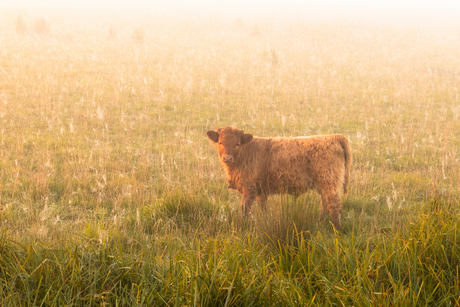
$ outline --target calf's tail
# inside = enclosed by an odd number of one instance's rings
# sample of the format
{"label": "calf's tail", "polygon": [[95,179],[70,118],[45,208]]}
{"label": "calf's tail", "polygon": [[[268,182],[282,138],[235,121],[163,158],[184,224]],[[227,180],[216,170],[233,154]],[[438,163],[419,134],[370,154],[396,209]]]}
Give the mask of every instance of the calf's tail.
{"label": "calf's tail", "polygon": [[349,175],[352,161],[351,147],[346,137],[342,135],[338,135],[338,140],[342,147],[344,151],[345,165],[345,171],[343,184],[343,188],[344,194],[347,194],[348,190]]}

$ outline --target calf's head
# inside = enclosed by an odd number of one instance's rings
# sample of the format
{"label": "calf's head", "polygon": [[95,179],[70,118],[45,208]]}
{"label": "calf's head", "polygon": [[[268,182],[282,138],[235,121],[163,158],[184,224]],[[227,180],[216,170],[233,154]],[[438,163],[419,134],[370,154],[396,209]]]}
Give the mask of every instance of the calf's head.
{"label": "calf's head", "polygon": [[253,137],[251,134],[244,134],[244,131],[231,127],[226,127],[224,128],[217,128],[216,131],[211,130],[207,132],[207,137],[211,140],[217,145],[218,151],[219,156],[222,162],[226,164],[231,164],[238,163],[239,159],[239,155],[243,146],[251,141]]}

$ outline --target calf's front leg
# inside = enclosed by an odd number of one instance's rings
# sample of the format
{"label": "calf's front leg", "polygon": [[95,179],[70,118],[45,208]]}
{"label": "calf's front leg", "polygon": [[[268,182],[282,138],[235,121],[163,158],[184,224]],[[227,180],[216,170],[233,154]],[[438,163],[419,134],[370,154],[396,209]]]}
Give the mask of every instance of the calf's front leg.
{"label": "calf's front leg", "polygon": [[241,203],[242,208],[245,215],[246,217],[251,211],[251,207],[253,202],[255,198],[255,194],[253,190],[251,189],[243,188],[243,195]]}

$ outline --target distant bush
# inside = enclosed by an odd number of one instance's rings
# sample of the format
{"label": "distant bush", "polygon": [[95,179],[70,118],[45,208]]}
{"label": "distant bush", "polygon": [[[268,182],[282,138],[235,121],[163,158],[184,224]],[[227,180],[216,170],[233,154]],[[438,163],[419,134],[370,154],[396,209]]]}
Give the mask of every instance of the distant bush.
{"label": "distant bush", "polygon": [[135,43],[139,45],[144,44],[145,38],[145,31],[141,28],[137,28],[133,31],[132,35],[132,39]]}
{"label": "distant bush", "polygon": [[16,29],[16,33],[21,34],[25,33],[27,28],[23,18],[22,16],[17,16],[16,21],[16,26],[15,24]]}
{"label": "distant bush", "polygon": [[110,39],[112,39],[116,38],[117,34],[115,27],[113,25],[109,26],[108,33],[109,40]]}
{"label": "distant bush", "polygon": [[258,25],[255,25],[252,32],[252,37],[258,37],[262,34],[261,33],[260,29]]}
{"label": "distant bush", "polygon": [[45,34],[49,32],[49,25],[42,16],[41,18],[36,19],[34,23],[34,32],[38,34]]}

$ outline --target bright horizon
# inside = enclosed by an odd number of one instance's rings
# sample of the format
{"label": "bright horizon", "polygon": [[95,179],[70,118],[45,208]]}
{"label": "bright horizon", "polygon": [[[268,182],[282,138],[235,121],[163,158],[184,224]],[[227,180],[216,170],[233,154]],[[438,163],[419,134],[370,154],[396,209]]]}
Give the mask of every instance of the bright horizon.
{"label": "bright horizon", "polygon": [[0,0],[0,9],[4,8],[23,9],[70,9],[74,10],[102,12],[110,11],[135,12],[153,14],[172,14],[215,13],[248,16],[260,16],[264,15],[277,16],[305,16],[309,18],[311,14],[317,18],[333,18],[338,17],[343,18],[359,16],[366,17],[371,19],[375,16],[384,17],[396,17],[402,20],[416,14],[419,18],[446,17],[455,21],[456,14],[460,14],[460,2],[427,0],[423,1],[407,0],[398,1],[394,0],[387,1],[379,0],[374,1],[354,0],[340,1],[336,0],[318,1],[309,1],[291,0],[283,1],[239,0],[230,2],[205,0],[193,1],[176,0],[170,1],[158,1],[136,0],[132,1],[120,0],[109,1],[101,0],[92,1],[86,0],[79,1],[75,0],[60,1],[56,0],[20,0],[14,1]]}

